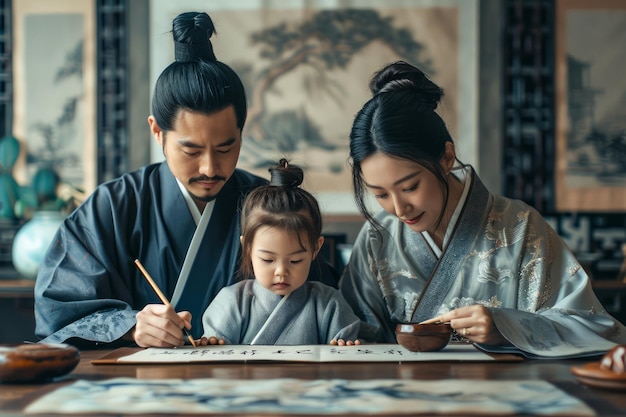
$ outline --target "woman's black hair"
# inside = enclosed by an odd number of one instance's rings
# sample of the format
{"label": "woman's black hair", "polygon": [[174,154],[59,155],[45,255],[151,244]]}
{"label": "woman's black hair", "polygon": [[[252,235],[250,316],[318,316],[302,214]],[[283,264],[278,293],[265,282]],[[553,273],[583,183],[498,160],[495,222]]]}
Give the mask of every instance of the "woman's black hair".
{"label": "woman's black hair", "polygon": [[[248,194],[243,204],[241,215],[242,259],[240,270],[242,276],[248,278],[253,276],[251,257],[251,247],[257,231],[264,226],[279,228],[298,238],[302,249],[307,249],[314,253],[320,248],[317,247],[319,239],[322,235],[322,217],[318,203],[314,196],[300,187],[304,178],[303,170],[297,166],[289,164],[286,159],[281,159],[277,165],[269,169],[271,176],[270,184],[256,188]],[[306,244],[301,240],[306,238]]]}
{"label": "woman's black hair", "polygon": [[238,75],[227,65],[217,60],[210,39],[216,31],[212,21],[208,14],[203,12],[184,12],[175,17],[172,30],[175,54],[175,61],[165,68],[156,81],[152,101],[152,114],[160,128],[165,132],[173,130],[175,122],[180,110],[211,114],[233,105],[239,129],[243,129],[247,115],[247,105],[244,87]]}
{"label": "woman's black hair", "polygon": [[453,142],[444,122],[435,110],[443,95],[443,90],[428,78],[425,73],[416,67],[402,61],[398,61],[388,65],[373,75],[369,86],[373,96],[356,115],[350,135],[350,160],[355,200],[358,208],[365,218],[376,226],[377,223],[368,209],[364,198],[366,192],[360,163],[371,155],[379,152],[393,158],[413,161],[431,171],[438,179],[444,192],[444,208],[447,203],[449,190],[447,177],[440,163],[446,148],[446,142]]}

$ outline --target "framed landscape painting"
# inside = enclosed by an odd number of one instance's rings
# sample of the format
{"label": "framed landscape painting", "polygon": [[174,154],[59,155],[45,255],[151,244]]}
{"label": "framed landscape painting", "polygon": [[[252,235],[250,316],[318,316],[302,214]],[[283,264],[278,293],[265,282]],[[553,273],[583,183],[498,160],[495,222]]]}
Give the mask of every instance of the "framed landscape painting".
{"label": "framed landscape painting", "polygon": [[[211,2],[210,7],[202,0],[151,0],[151,76],[152,82],[173,59],[173,49],[170,31],[173,19],[178,13],[191,10],[206,11],[213,19],[217,32],[212,41],[218,59],[232,67],[242,79],[246,87],[249,111],[243,134],[243,144],[239,166],[268,179],[268,167],[285,157],[305,170],[305,188],[317,196],[324,214],[348,215],[358,213],[351,192],[352,184],[348,162],[348,139],[354,115],[370,97],[368,83],[374,72],[395,60],[404,60],[420,67],[446,91],[438,110],[450,129],[463,162],[474,163],[477,158],[477,26],[478,2],[474,0],[430,0],[346,1],[338,2],[291,0],[272,2],[253,0]],[[161,150],[153,146],[153,159],[162,159]]]}
{"label": "framed landscape painting", "polygon": [[556,164],[556,209],[560,211],[591,212],[624,212],[626,208],[626,78],[624,74],[626,61],[626,2],[619,0],[559,0],[557,4],[556,45]]}
{"label": "framed landscape painting", "polygon": [[14,94],[14,135],[22,144],[21,154],[14,173],[19,183],[28,183],[39,168],[51,167],[59,174],[61,181],[87,191],[94,190],[96,183],[96,116],[95,57],[96,51],[95,0],[13,0],[13,37],[14,41],[13,60]]}

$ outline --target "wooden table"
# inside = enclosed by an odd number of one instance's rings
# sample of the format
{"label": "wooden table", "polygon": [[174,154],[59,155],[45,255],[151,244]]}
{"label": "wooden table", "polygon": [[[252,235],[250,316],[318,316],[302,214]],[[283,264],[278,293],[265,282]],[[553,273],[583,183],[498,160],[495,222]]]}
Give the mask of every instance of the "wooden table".
{"label": "wooden table", "polygon": [[579,383],[570,371],[570,366],[578,366],[598,358],[586,360],[528,360],[517,362],[445,362],[375,363],[216,363],[172,364],[160,365],[142,364],[92,365],[90,361],[104,356],[111,351],[102,350],[81,351],[81,361],[73,372],[57,381],[39,384],[0,384],[0,416],[23,416],[22,409],[31,401],[46,393],[78,379],[97,380],[119,377],[129,377],[143,379],[184,378],[258,379],[279,378],[324,379],[342,378],[351,379],[404,379],[427,380],[452,379],[497,380],[545,380],[584,401],[601,416],[626,416],[626,394],[622,391],[614,391],[591,388]]}

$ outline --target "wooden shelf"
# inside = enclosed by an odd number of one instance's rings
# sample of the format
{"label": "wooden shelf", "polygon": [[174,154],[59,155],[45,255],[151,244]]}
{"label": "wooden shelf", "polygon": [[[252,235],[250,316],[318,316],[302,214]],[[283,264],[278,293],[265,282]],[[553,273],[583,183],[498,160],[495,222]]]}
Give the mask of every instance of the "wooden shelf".
{"label": "wooden shelf", "polygon": [[33,298],[34,294],[33,293],[35,282],[34,280],[26,279],[0,279],[0,298]]}

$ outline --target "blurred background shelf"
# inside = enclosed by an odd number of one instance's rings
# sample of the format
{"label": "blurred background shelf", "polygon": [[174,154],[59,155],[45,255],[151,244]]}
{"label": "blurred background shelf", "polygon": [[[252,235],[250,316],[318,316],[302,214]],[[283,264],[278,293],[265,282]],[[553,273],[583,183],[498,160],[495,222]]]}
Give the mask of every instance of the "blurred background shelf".
{"label": "blurred background shelf", "polygon": [[34,334],[35,323],[34,312],[34,287],[35,281],[23,278],[11,267],[1,267],[0,273],[0,343],[21,343],[25,341],[33,342],[37,341]]}

